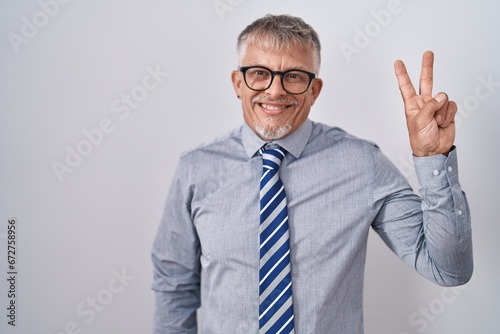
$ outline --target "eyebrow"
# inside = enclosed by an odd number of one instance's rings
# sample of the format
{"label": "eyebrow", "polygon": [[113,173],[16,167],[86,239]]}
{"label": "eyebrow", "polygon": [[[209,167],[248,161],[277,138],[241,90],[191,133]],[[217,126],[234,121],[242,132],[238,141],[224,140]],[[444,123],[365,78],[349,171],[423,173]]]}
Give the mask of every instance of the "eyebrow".
{"label": "eyebrow", "polygon": [[[284,72],[292,70],[297,70],[310,71],[301,66],[297,66],[295,67],[291,67],[283,70],[280,72]],[[265,65],[263,65],[258,63],[254,63],[250,65],[245,65],[248,66],[257,66],[267,68],[274,71],[273,69]]]}

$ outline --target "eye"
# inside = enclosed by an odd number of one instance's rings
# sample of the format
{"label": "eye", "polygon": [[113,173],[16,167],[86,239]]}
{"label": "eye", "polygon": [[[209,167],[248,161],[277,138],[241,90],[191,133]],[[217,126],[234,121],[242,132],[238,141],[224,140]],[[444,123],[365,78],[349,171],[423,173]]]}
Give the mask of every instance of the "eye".
{"label": "eye", "polygon": [[256,77],[265,77],[269,76],[269,72],[263,69],[252,69],[249,74]]}
{"label": "eye", "polygon": [[304,73],[297,71],[294,71],[286,73],[285,78],[287,80],[289,80],[295,82],[299,82],[306,81],[308,80],[308,76]]}

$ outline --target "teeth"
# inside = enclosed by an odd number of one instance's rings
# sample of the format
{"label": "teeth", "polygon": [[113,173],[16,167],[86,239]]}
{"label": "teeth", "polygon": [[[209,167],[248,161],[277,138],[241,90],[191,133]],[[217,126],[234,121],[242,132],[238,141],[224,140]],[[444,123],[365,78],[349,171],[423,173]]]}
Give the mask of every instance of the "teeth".
{"label": "teeth", "polygon": [[264,104],[262,104],[262,107],[269,110],[281,110],[286,108],[288,106],[276,106]]}

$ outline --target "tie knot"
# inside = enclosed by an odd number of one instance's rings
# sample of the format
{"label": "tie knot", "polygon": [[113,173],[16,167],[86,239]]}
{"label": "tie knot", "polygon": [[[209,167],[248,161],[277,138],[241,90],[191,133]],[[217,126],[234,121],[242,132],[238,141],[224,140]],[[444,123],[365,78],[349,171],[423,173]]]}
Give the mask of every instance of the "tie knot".
{"label": "tie knot", "polygon": [[263,168],[265,169],[269,169],[278,170],[283,159],[286,153],[286,150],[280,147],[276,147],[276,148],[269,149],[265,149],[265,148],[260,149],[260,152],[263,158]]}

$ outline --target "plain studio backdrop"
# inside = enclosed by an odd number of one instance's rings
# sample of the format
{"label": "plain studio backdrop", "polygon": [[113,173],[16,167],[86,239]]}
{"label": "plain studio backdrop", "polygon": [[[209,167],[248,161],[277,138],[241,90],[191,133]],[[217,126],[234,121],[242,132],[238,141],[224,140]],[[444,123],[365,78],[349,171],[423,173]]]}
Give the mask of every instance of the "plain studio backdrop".
{"label": "plain studio backdrop", "polygon": [[[446,91],[459,105],[456,144],[458,148],[461,183],[470,200],[473,222],[475,270],[472,280],[461,288],[443,288],[429,283],[395,257],[374,233],[370,234],[365,284],[365,326],[367,334],[443,334],[500,334],[498,264],[500,225],[497,221],[498,202],[494,190],[500,188],[496,155],[499,146],[500,46],[498,41],[500,6],[498,1],[365,0],[356,2],[215,0],[193,1],[72,1],[64,0],[0,1],[0,248],[0,332],[29,334],[92,333],[150,333],[153,310],[151,247],[166,194],[180,152],[241,125],[243,113],[230,84],[230,73],[236,66],[235,41],[241,30],[254,20],[268,13],[301,16],[318,31],[323,45],[321,76],[325,86],[310,115],[311,119],[343,128],[354,135],[375,141],[416,187],[401,98],[393,70],[394,60],[404,59],[414,83],[418,85],[422,52],[435,51],[435,92]],[[8,258],[9,240],[16,240],[15,257]]]}

